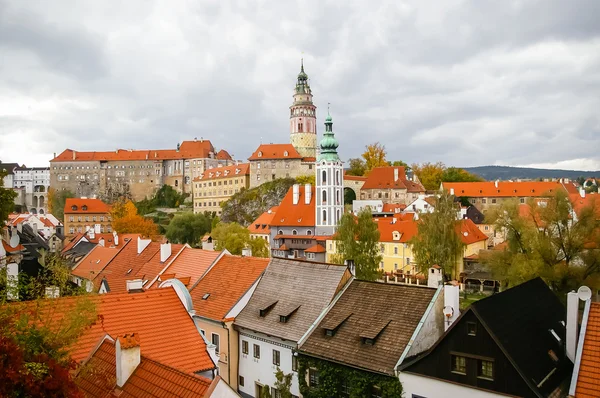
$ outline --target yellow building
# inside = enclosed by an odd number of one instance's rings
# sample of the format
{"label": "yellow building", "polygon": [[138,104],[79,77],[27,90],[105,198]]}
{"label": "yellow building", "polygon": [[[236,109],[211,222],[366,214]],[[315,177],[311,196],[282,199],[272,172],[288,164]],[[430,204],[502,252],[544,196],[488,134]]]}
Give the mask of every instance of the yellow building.
{"label": "yellow building", "polygon": [[250,169],[248,163],[230,166],[218,167],[205,170],[203,174],[193,180],[192,189],[194,213],[214,212],[219,216],[222,210],[221,205],[233,195],[241,190],[249,187],[250,179]]}

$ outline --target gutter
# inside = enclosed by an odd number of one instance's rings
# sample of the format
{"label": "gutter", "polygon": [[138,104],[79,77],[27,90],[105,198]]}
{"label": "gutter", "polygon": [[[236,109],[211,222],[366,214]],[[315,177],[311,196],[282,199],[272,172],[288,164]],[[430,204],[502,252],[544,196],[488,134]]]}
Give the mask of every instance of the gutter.
{"label": "gutter", "polygon": [[442,283],[438,287],[426,310],[414,331],[400,358],[394,367],[397,377],[398,375],[398,368],[403,362],[406,358],[410,349],[415,341],[422,328],[424,324],[426,319],[433,309],[435,303],[439,297],[444,286]]}
{"label": "gutter", "polygon": [[576,354],[574,367],[571,380],[569,391],[569,396],[575,396],[576,389],[579,372],[581,364],[581,361],[586,332],[589,316],[591,305],[591,300],[587,300],[585,305],[581,328],[579,337],[577,350]]}

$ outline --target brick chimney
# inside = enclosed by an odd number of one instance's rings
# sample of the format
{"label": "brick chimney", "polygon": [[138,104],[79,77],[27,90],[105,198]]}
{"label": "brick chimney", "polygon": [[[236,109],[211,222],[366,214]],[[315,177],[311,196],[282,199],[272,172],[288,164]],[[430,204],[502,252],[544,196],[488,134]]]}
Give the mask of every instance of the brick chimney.
{"label": "brick chimney", "polygon": [[140,363],[141,359],[139,334],[132,333],[130,334],[126,334],[118,338],[115,344],[116,362],[116,385],[122,388],[128,379]]}

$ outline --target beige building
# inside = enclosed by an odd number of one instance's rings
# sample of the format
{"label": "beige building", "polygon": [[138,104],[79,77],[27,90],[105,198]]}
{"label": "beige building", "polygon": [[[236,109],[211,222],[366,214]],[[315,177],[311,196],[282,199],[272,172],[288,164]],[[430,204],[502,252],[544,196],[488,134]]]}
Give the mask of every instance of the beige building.
{"label": "beige building", "polygon": [[271,181],[281,178],[295,178],[301,176],[315,175],[314,166],[315,158],[302,157],[292,144],[261,144],[249,158],[250,166],[250,188],[258,186],[265,182]]}
{"label": "beige building", "polygon": [[404,167],[391,166],[387,167],[379,167],[372,169],[360,190],[360,200],[382,200],[384,204],[402,204],[406,205],[419,198],[419,195],[425,195],[425,189],[418,179],[416,175],[412,173],[407,174]]}
{"label": "beige building", "polygon": [[233,195],[241,190],[249,188],[250,178],[250,167],[248,163],[235,165],[205,169],[205,172],[193,180],[192,194],[193,198],[193,207],[194,213],[214,212],[219,216],[222,210],[221,204],[226,201]]}
{"label": "beige building", "polygon": [[228,165],[234,163],[226,151],[216,152],[210,140],[185,141],[175,149],[159,150],[126,150],[120,149],[113,151],[95,152],[83,152],[67,149],[50,161],[50,186],[56,190],[69,190],[79,197],[98,197],[108,202],[124,197],[137,201],[153,195],[164,184],[170,185],[179,192],[191,193],[193,179],[201,175],[206,169],[220,165]]}
{"label": "beige building", "polygon": [[65,203],[64,212],[64,226],[65,236],[71,236],[78,233],[83,233],[92,230],[96,233],[107,233],[112,232],[111,225],[110,207],[99,199],[75,198],[67,198]]}

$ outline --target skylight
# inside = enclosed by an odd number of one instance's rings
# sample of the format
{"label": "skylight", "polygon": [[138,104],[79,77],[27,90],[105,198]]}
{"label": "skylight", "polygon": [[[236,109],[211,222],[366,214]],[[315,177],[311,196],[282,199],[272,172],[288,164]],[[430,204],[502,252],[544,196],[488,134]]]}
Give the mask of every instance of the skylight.
{"label": "skylight", "polygon": [[210,294],[211,293],[206,293],[202,296],[202,300],[207,300],[209,298]]}

